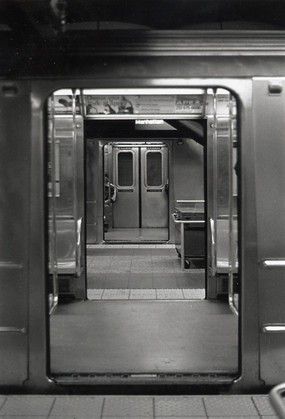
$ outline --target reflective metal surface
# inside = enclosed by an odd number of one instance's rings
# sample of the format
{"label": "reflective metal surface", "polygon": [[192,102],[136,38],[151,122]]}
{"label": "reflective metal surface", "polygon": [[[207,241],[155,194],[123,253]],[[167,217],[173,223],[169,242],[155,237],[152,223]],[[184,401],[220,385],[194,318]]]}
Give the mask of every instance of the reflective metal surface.
{"label": "reflective metal surface", "polygon": [[[30,209],[28,202],[30,194],[29,180],[30,174],[29,124],[28,119],[30,114],[30,83],[22,83],[7,96],[3,92],[4,85],[1,81],[0,86],[0,169],[0,279],[0,354],[1,361],[0,370],[0,386],[22,386],[28,375],[28,338],[25,332],[29,326],[27,309],[29,296],[29,213]],[[23,113],[26,117],[20,118],[16,116]]]}
{"label": "reflective metal surface", "polygon": [[[207,211],[208,242],[208,298],[215,298],[221,293],[228,293],[229,297],[229,304],[235,314],[237,314],[238,310],[234,303],[233,275],[237,273],[238,263],[238,255],[237,251],[238,237],[238,219],[234,196],[234,179],[236,185],[236,173],[234,173],[234,165],[233,161],[234,157],[233,145],[237,138],[236,126],[237,124],[236,117],[236,100],[228,91],[220,89],[208,89],[207,111],[209,115],[209,127],[207,141]],[[226,282],[226,290],[219,286],[219,283]]]}
{"label": "reflective metal surface", "polygon": [[[260,331],[265,324],[284,324],[285,320],[284,291],[285,274],[282,262],[285,254],[285,201],[284,197],[285,185],[285,174],[284,157],[285,153],[284,132],[284,114],[285,110],[284,89],[273,94],[270,90],[270,84],[279,82],[284,88],[285,84],[284,78],[277,79],[265,78],[255,78],[253,82],[253,105],[255,110],[254,117],[255,159],[257,174],[256,180],[258,240],[258,254],[259,260],[269,262],[258,264],[259,301],[260,307]],[[260,371],[262,379],[268,384],[277,384],[285,379],[285,337],[284,333],[261,333],[260,340],[260,352],[261,360]]]}
{"label": "reflective metal surface", "polygon": [[67,275],[78,278],[77,292],[84,296],[85,290],[83,274],[85,246],[83,238],[84,234],[83,228],[84,210],[84,173],[83,168],[84,164],[83,125],[83,119],[76,106],[77,96],[75,90],[71,96],[71,113],[62,114],[56,106],[58,95],[53,95],[49,102],[49,155],[50,159],[48,163],[49,187],[49,252],[49,269],[53,279],[50,290],[53,302],[50,310],[55,307],[58,301],[59,289],[62,275]]}
{"label": "reflective metal surface", "polygon": [[[242,280],[244,284],[242,297],[241,348],[242,357],[241,372],[241,379],[234,385],[233,389],[250,388],[260,385],[258,359],[258,303],[256,299],[257,291],[256,277],[257,267],[255,192],[255,170],[254,149],[252,139],[252,132],[251,79],[207,79],[206,66],[199,66],[201,79],[171,79],[171,67],[164,73],[169,75],[167,79],[158,78],[160,73],[157,69],[151,74],[153,67],[149,67],[145,74],[150,79],[130,80],[128,84],[144,87],[154,85],[162,87],[177,86],[220,86],[232,89],[237,95],[239,100],[241,143],[241,160],[242,164],[241,179],[241,221],[241,264]],[[31,168],[33,175],[31,179],[31,216],[29,225],[31,229],[30,235],[31,243],[28,248],[30,252],[30,274],[24,278],[29,278],[30,287],[29,324],[29,382],[30,388],[44,389],[50,386],[49,382],[46,377],[47,371],[47,362],[45,292],[45,252],[44,239],[45,235],[44,222],[44,197],[43,190],[44,180],[43,173],[44,161],[43,157],[44,131],[42,127],[43,110],[42,105],[47,96],[53,89],[62,88],[63,80],[46,80],[33,82],[32,104],[33,108],[32,131],[30,131],[27,118],[25,133],[32,132],[32,141]],[[64,86],[98,87],[105,87],[119,85],[116,78],[107,80],[65,80]],[[235,71],[234,61],[228,66],[223,65],[223,70],[221,74],[239,74],[248,75],[253,74],[253,60],[248,61],[248,67],[243,60],[241,67]],[[268,60],[262,60],[263,71],[270,71],[274,74],[278,74],[278,68],[268,64]],[[212,73],[219,74],[218,65],[213,64]],[[29,212],[29,203],[25,200],[25,210]],[[179,61],[180,71],[186,74],[181,65]],[[126,83],[122,81],[120,87],[125,87]],[[128,74],[132,74],[131,63]],[[18,121],[18,127],[22,125],[23,121]],[[198,75],[197,68],[193,70]],[[14,347],[10,344],[10,350]]]}

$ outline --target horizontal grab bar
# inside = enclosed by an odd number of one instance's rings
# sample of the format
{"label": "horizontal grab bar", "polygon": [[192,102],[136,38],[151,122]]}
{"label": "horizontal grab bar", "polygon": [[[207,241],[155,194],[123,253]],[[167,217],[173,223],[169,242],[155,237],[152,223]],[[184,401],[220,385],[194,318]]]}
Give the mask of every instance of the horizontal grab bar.
{"label": "horizontal grab bar", "polygon": [[0,325],[0,333],[11,332],[21,333],[25,334],[26,332],[26,328],[7,327],[1,327]]}
{"label": "horizontal grab bar", "polygon": [[206,222],[203,220],[181,220],[177,219],[176,215],[175,214],[174,212],[172,215],[172,216],[174,223],[185,224],[203,224]]}
{"label": "horizontal grab bar", "polygon": [[203,203],[206,201],[202,200],[176,200],[176,203]]}
{"label": "horizontal grab bar", "polygon": [[268,325],[263,325],[262,328],[263,333],[284,333],[285,331],[285,324],[266,324]]}
{"label": "horizontal grab bar", "polygon": [[263,266],[268,268],[273,267],[271,268],[280,267],[285,267],[285,259],[268,259],[263,261]]}

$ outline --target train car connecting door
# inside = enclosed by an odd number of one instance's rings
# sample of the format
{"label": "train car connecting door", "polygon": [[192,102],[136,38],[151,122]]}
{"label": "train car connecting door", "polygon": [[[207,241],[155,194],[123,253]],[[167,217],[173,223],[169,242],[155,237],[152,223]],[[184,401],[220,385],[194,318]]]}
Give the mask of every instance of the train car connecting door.
{"label": "train car connecting door", "polygon": [[113,180],[116,190],[116,198],[113,204],[113,228],[139,228],[140,217],[139,210],[139,151],[138,147],[121,147],[117,146],[113,148]]}
{"label": "train car connecting door", "polygon": [[112,199],[110,200],[112,219],[108,224],[108,228],[111,226],[112,231],[108,231],[104,238],[108,240],[125,241],[159,241],[168,239],[168,150],[166,144],[158,143],[141,144],[137,143],[128,145],[116,143],[110,149],[109,157],[105,152],[105,193],[107,183],[113,188]]}
{"label": "train car connecting door", "polygon": [[141,179],[141,224],[143,228],[155,227],[158,228],[166,228],[168,225],[168,154],[166,146],[152,147],[147,146],[141,148]]}

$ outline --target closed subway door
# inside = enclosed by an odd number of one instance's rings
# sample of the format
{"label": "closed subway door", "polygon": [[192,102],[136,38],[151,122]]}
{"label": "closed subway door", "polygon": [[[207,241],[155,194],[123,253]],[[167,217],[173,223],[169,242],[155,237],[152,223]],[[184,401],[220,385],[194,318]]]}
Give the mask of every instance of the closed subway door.
{"label": "closed subway door", "polygon": [[141,148],[141,228],[168,228],[168,151],[167,146],[150,147],[146,146]]}
{"label": "closed subway door", "polygon": [[113,182],[117,190],[117,198],[113,205],[113,228],[139,228],[139,151],[137,147],[113,147]]}

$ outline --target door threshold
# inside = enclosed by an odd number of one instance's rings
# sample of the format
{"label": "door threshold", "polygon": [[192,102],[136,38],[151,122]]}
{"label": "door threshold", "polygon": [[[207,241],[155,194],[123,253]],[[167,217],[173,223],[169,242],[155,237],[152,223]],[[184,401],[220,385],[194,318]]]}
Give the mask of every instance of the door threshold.
{"label": "door threshold", "polygon": [[119,242],[105,241],[99,244],[87,244],[87,249],[106,248],[140,248],[138,247],[145,248],[160,248],[164,249],[169,248],[173,249],[175,248],[175,244],[168,242],[170,241],[164,242]]}
{"label": "door threshold", "polygon": [[105,240],[104,243],[109,244],[126,244],[130,245],[149,244],[167,244],[168,242],[168,240],[140,240],[136,241],[122,240]]}
{"label": "door threshold", "polygon": [[79,385],[85,386],[98,385],[152,385],[156,386],[171,385],[188,385],[195,386],[206,385],[229,386],[238,378],[238,373],[230,373],[222,372],[220,373],[195,373],[185,374],[157,373],[159,374],[151,373],[148,374],[144,373],[125,373],[119,374],[105,373],[95,374],[97,373],[83,374],[84,373],[56,374],[50,378],[57,384],[68,386]]}

